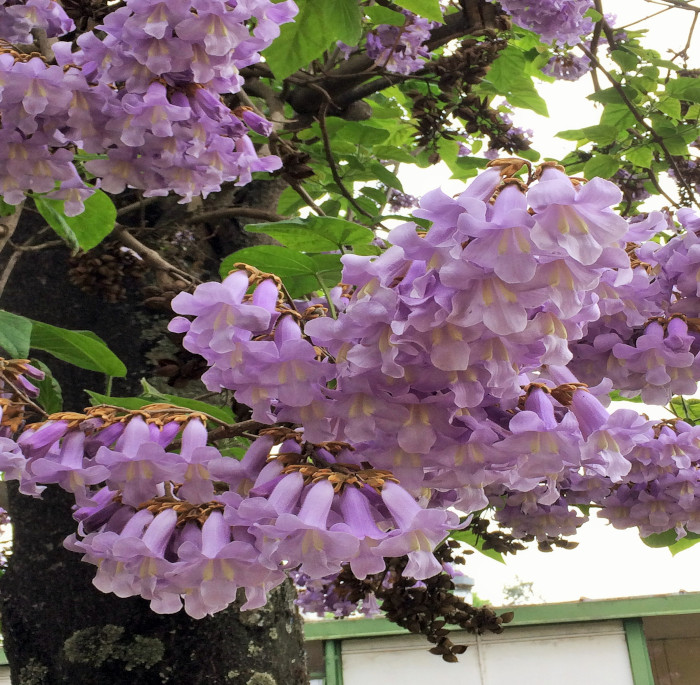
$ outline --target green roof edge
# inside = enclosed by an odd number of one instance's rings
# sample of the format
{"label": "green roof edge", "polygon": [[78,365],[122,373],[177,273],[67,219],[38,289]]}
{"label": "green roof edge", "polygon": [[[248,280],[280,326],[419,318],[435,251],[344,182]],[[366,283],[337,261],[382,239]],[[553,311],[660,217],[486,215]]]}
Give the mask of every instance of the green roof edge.
{"label": "green roof edge", "polygon": [[[574,602],[557,603],[493,608],[498,613],[513,611],[515,617],[509,626],[521,626],[635,618],[669,615],[700,613],[700,592],[599,600],[584,599]],[[315,621],[306,621],[304,628],[306,640],[331,640],[409,634],[406,630],[383,618],[340,619]]]}

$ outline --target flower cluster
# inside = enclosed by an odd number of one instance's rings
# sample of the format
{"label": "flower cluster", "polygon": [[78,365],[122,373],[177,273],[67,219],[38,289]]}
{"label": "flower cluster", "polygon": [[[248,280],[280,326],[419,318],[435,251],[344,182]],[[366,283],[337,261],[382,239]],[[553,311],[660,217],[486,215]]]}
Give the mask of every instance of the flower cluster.
{"label": "flower cluster", "polygon": [[39,29],[44,30],[49,38],[61,36],[75,29],[74,23],[67,15],[59,3],[54,0],[1,0],[0,5],[0,36],[9,43],[31,44],[34,39],[31,33],[32,29]]}
{"label": "flower cluster", "polygon": [[[523,160],[498,160],[455,200],[437,191],[426,194],[415,214],[433,224],[426,233],[410,222],[391,231],[392,246],[378,258],[345,255],[343,281],[355,290],[338,317],[294,315],[275,284],[264,275],[252,280],[244,270],[235,272],[222,284],[206,284],[174,300],[174,309],[195,319],[177,318],[170,328],[185,333],[185,347],[204,356],[212,367],[205,378],[210,389],[229,388],[263,422],[291,421],[302,425],[307,441],[340,441],[353,446],[351,463],[368,464],[394,474],[405,488],[428,503],[428,511],[454,506],[467,514],[497,503],[501,524],[542,540],[571,533],[586,519],[570,505],[602,500],[631,472],[631,450],[652,438],[653,425],[630,409],[609,413],[598,398],[611,388],[611,377],[623,392],[642,393],[645,399],[664,402],[674,393],[692,391],[700,375],[695,338],[684,315],[674,314],[670,290],[630,251],[629,242],[647,239],[667,224],[659,211],[630,225],[610,208],[622,197],[615,185],[597,178],[586,184],[568,179],[556,165],[544,164],[527,185],[515,177]],[[673,267],[693,280],[678,245],[661,247],[669,278]],[[615,356],[625,376],[585,351],[592,349]],[[677,289],[693,299],[679,274]],[[696,238],[683,238],[689,256]],[[690,226],[694,220],[689,213],[682,218]]]}
{"label": "flower cluster", "polygon": [[[94,583],[101,590],[123,596],[141,595],[160,613],[176,612],[184,605],[188,614],[197,618],[220,611],[233,601],[239,588],[244,589],[248,599],[244,609],[264,605],[268,591],[284,580],[287,571],[297,571],[315,581],[339,572],[347,562],[358,579],[385,570],[385,557],[408,556],[405,574],[416,579],[431,577],[442,569],[431,550],[460,522],[454,513],[424,510],[390,473],[368,469],[357,463],[348,447],[338,443],[314,445],[305,442],[300,432],[284,428],[265,431],[252,443],[241,462],[223,456],[217,448],[207,445],[208,436],[202,415],[168,405],[150,405],[132,412],[97,406],[84,414],[62,413],[25,430],[16,442],[3,439],[0,467],[8,480],[19,480],[22,493],[38,496],[47,484],[56,484],[76,497],[78,533],[65,541],[68,548],[83,554],[83,559],[99,567]],[[323,460],[324,469],[313,465]]]}
{"label": "flower cluster", "polygon": [[406,10],[402,10],[406,18],[404,26],[380,25],[367,36],[366,48],[367,56],[379,66],[391,72],[403,74],[410,74],[422,68],[430,54],[423,44],[429,38],[433,23]]}
{"label": "flower cluster", "polygon": [[536,33],[547,43],[555,42],[560,45],[568,44],[572,46],[578,44],[583,36],[589,33],[593,27],[593,23],[591,19],[585,16],[586,12],[593,7],[593,0],[501,0],[501,5],[511,16],[514,22],[521,27],[529,29]]}
{"label": "flower cluster", "polygon": [[542,71],[546,74],[560,80],[573,81],[577,80],[590,71],[590,60],[586,55],[578,56],[571,52],[564,53],[556,53],[543,68]]}
{"label": "flower cluster", "polygon": [[98,407],[83,415],[56,415],[42,425],[29,427],[5,452],[7,478],[18,478],[22,492],[35,495],[52,482],[75,494],[80,531],[68,544],[98,567],[96,586],[123,595],[141,594],[160,613],[184,609],[194,617],[221,610],[242,587],[252,608],[288,573],[300,574],[312,602],[334,601],[339,614],[351,609],[324,589],[328,578],[350,571],[357,580],[385,572],[389,559],[402,558],[401,584],[429,579],[444,568],[433,550],[461,522],[454,509],[467,516],[491,506],[500,525],[545,547],[585,522],[579,506],[594,504],[617,526],[638,526],[643,534],[674,528],[679,536],[699,528],[695,493],[700,433],[685,423],[656,425],[632,409],[606,410],[609,389],[663,403],[674,393],[692,393],[700,376],[700,333],[689,311],[697,311],[700,219],[688,209],[677,214],[686,231],[662,245],[648,239],[668,226],[668,217],[657,211],[629,223],[612,210],[622,192],[610,181],[569,179],[554,162],[532,171],[522,159],[497,160],[455,199],[434,190],[423,197],[415,215],[431,223],[427,231],[409,221],[389,233],[390,247],[379,257],[343,255],[343,286],[330,292],[337,318],[326,316],[328,301],[291,301],[278,278],[240,263],[222,283],[206,283],[172,300],[178,316],[170,324],[188,350],[203,356],[210,368],[202,378],[211,391],[228,390],[252,411],[253,440],[240,463],[209,446],[201,416],[168,407],[147,407],[133,413]]}
{"label": "flower cluster", "polygon": [[[253,171],[272,171],[282,164],[277,157],[259,158],[247,132],[270,133],[270,123],[246,106],[231,112],[219,96],[240,91],[242,80],[238,70],[260,60],[259,52],[279,36],[279,25],[292,20],[298,8],[290,1],[275,4],[269,0],[196,0],[168,4],[154,0],[128,0],[124,6],[107,15],[102,25],[78,38],[75,53],[70,42],[60,41],[52,45],[59,66],[48,65],[40,55],[24,55],[5,47],[0,55],[0,107],[3,123],[0,133],[0,156],[5,162],[0,179],[0,192],[11,205],[21,202],[26,190],[50,193],[50,197],[66,200],[67,215],[80,213],[83,200],[92,192],[79,177],[73,162],[73,147],[101,157],[85,162],[85,167],[106,191],[119,194],[126,186],[141,189],[148,195],[163,195],[173,190],[186,200],[218,190],[223,182],[249,183]],[[43,26],[43,16],[35,7],[60,6],[52,0],[32,0],[22,7]]]}

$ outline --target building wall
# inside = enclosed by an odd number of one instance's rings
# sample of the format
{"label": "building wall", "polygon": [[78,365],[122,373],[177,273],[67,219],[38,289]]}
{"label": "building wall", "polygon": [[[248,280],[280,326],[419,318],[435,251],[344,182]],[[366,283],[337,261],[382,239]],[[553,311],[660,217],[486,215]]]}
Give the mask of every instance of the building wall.
{"label": "building wall", "polygon": [[424,685],[428,682],[448,682],[452,685],[502,685],[507,682],[522,685],[540,685],[544,683],[565,683],[571,685],[634,685],[622,621],[608,621],[508,628],[504,634],[475,637],[466,633],[453,633],[450,639],[457,644],[469,644],[466,653],[460,656],[458,664],[450,664],[429,653],[424,638],[419,636],[377,637],[342,641],[342,664],[344,685],[383,685],[390,680],[404,685]]}

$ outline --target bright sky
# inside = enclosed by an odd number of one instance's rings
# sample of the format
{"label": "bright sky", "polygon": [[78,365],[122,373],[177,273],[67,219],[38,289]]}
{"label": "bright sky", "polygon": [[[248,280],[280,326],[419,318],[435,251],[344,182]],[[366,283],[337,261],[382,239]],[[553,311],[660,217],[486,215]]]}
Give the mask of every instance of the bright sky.
{"label": "bright sky", "polygon": [[[579,546],[573,550],[556,549],[549,554],[530,549],[509,558],[506,566],[477,553],[469,557],[464,571],[476,581],[474,589],[479,596],[497,605],[503,601],[502,587],[522,581],[533,583],[534,594],[546,602],[573,601],[583,597],[594,599],[672,593],[683,591],[700,591],[700,544],[673,557],[667,549],[651,549],[643,544],[634,530],[618,531],[594,516],[581,530],[577,538]],[[562,157],[570,148],[571,143],[554,137],[555,132],[596,124],[599,116],[596,105],[584,98],[590,91],[590,81],[584,77],[579,83],[542,83],[539,92],[547,100],[550,117],[545,118],[528,111],[517,111],[516,125],[534,130],[534,147],[547,157]],[[634,29],[649,28],[649,38],[644,44],[659,51],[663,58],[670,59],[669,48],[679,51],[685,44],[693,14],[684,10],[672,10],[635,25]],[[418,196],[439,185],[450,195],[461,191],[463,184],[449,181],[449,171],[444,167],[441,177],[436,166],[417,174],[402,177],[405,192]],[[617,26],[624,26],[659,10],[661,6],[647,0],[603,0],[604,12],[618,15]],[[700,67],[700,21],[695,47],[691,49],[690,69]],[[663,409],[653,407],[649,413],[659,418],[667,415]]]}

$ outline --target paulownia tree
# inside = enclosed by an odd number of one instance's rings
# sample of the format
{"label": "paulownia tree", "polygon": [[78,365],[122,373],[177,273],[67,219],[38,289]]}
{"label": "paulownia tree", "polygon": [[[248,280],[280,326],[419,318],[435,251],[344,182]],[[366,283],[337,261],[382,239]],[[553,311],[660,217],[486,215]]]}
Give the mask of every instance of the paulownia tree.
{"label": "paulownia tree", "polygon": [[[699,214],[695,213],[700,82],[687,60],[699,9],[689,2],[658,0],[689,26],[685,47],[666,57],[643,46],[644,32],[616,26],[599,0],[295,0],[89,0],[7,0],[0,5],[0,169],[2,274],[0,462],[15,542],[0,590],[5,647],[16,683],[190,683],[258,685],[304,683],[307,678],[295,599],[319,613],[377,612],[428,638],[433,652],[452,662],[465,648],[451,643],[444,625],[499,632],[509,617],[455,598],[451,577],[466,545],[496,557],[534,543],[543,551],[575,545],[570,539],[593,512],[619,528],[637,527],[647,544],[683,549],[700,536],[698,481],[700,438],[695,392],[700,374]],[[518,108],[548,114],[538,82],[589,78],[601,122],[557,134],[576,146],[562,161],[541,160],[530,133],[516,126]],[[430,189],[419,201],[402,192],[402,171],[442,163],[465,185],[455,197]],[[662,423],[610,403],[625,397],[671,408]]]}

